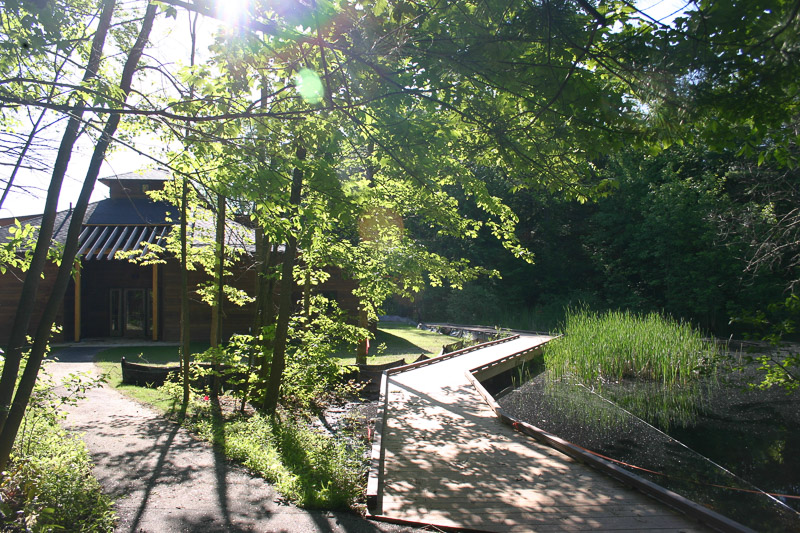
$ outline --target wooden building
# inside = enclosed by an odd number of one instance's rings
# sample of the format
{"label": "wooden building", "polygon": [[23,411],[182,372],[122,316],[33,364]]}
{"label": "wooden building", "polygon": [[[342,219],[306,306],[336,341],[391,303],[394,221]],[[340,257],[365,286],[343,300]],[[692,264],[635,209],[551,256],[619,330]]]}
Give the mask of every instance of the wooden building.
{"label": "wooden building", "polygon": [[[146,250],[154,244],[163,245],[177,218],[174,206],[151,200],[146,193],[151,190],[161,189],[170,177],[166,171],[152,170],[99,179],[110,188],[110,198],[90,204],[85,217],[81,234],[77,272],[66,293],[57,321],[63,328],[56,341],[78,341],[89,338],[119,337],[169,341],[180,340],[180,264],[175,257],[162,253],[165,263],[143,266],[117,257],[117,251]],[[253,230],[232,220],[226,222],[226,246],[239,248],[242,252],[226,283],[253,295],[256,283],[253,255]],[[201,300],[195,289],[211,279],[201,270],[189,271],[191,336],[193,340],[208,340],[211,328],[211,307]],[[0,343],[7,343],[19,299],[24,273],[10,271],[0,277]],[[223,337],[249,332],[253,321],[254,305],[237,306],[227,302],[223,306]],[[355,313],[358,303],[351,293],[356,284],[336,273],[315,290],[335,298],[344,309]],[[31,324],[36,324],[52,288],[56,266],[48,263],[37,297],[37,310]],[[53,241],[64,243],[72,211],[58,212]],[[213,225],[200,222],[189,228],[192,240],[196,246],[199,234],[213,235]],[[7,226],[0,228],[0,243],[9,235]],[[276,263],[281,259],[283,246],[271,255]],[[40,215],[26,222],[36,227],[42,221]]]}

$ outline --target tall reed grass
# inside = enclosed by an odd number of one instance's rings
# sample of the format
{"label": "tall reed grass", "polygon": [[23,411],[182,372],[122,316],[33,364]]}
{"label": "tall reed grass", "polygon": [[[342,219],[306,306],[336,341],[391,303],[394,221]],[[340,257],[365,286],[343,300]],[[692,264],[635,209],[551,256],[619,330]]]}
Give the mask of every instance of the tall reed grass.
{"label": "tall reed grass", "polygon": [[544,353],[545,364],[555,379],[570,375],[587,384],[599,384],[633,379],[670,385],[682,385],[694,380],[703,374],[713,373],[719,350],[713,342],[704,339],[699,332],[686,323],[652,313],[643,316],[626,311],[610,311],[598,313],[580,309],[567,311],[563,337],[546,345]]}
{"label": "tall reed grass", "polygon": [[721,354],[715,343],[704,338],[688,324],[655,313],[640,315],[625,311],[590,312],[584,309],[567,311],[563,337],[545,345],[544,360],[551,381],[565,380],[585,385],[641,418],[665,428],[677,423],[684,426],[692,423],[701,408],[708,388],[715,382],[716,366]]}

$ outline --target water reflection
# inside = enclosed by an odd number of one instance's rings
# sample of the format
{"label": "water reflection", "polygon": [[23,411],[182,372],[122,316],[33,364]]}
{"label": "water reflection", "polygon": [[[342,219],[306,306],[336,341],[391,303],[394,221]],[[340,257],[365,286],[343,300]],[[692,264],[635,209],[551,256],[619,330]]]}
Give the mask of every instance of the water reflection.
{"label": "water reflection", "polygon": [[[602,396],[580,385],[550,381],[544,371],[512,391],[498,397],[498,401],[507,413],[578,445],[618,461],[620,465],[645,478],[759,531],[798,531],[800,527],[800,501],[786,499],[795,510],[776,499],[760,493],[758,489],[784,494],[800,494],[800,453],[800,424],[791,416],[800,417],[796,399],[753,396],[764,393],[743,391],[740,383],[721,383],[711,387],[665,394],[649,384],[637,389],[633,384],[603,386]],[[652,416],[671,436],[617,406],[614,402],[624,403],[630,410]]]}

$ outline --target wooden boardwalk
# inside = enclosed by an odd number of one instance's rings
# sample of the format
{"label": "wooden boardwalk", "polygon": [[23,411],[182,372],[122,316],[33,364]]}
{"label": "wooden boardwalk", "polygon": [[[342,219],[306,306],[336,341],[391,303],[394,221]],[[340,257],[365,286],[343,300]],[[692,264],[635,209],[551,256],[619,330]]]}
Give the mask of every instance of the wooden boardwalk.
{"label": "wooden boardwalk", "polygon": [[666,506],[516,431],[501,422],[467,377],[466,372],[518,352],[535,348],[550,339],[545,336],[527,336],[387,375],[385,414],[380,440],[372,454],[383,453],[382,477],[371,485],[378,488],[371,512],[377,517],[430,524],[437,526],[492,531],[564,531],[585,530],[608,531],[707,531],[704,527]]}

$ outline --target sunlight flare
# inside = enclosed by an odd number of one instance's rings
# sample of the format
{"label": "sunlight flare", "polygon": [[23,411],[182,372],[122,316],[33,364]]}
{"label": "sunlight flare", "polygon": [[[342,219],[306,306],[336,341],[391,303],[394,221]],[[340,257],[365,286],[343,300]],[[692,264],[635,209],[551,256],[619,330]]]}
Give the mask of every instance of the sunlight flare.
{"label": "sunlight flare", "polygon": [[216,3],[216,13],[218,18],[223,21],[228,27],[238,26],[252,18],[252,5],[251,0],[218,0]]}
{"label": "sunlight flare", "polygon": [[319,103],[322,99],[324,93],[322,80],[317,73],[309,69],[305,68],[300,70],[296,76],[296,84],[297,90],[304,101],[313,104]]}

